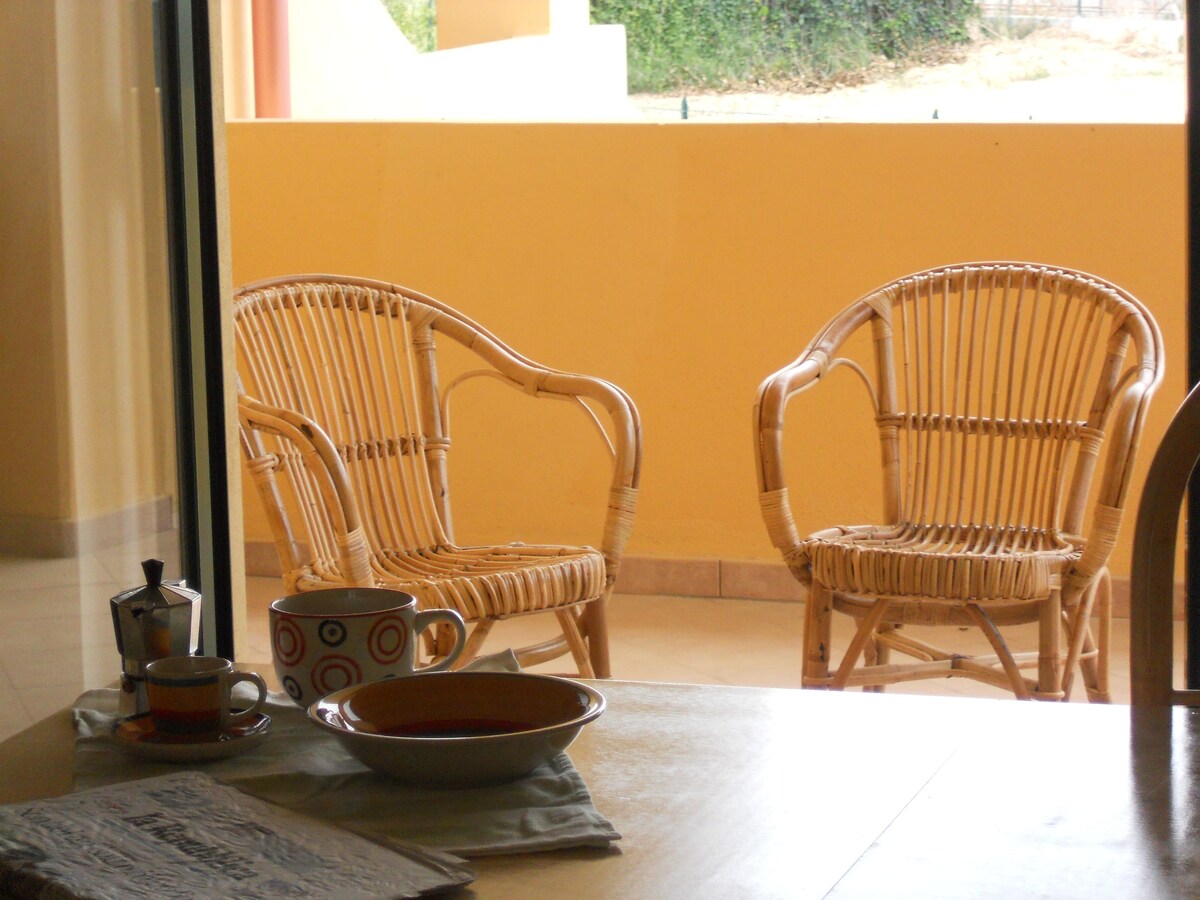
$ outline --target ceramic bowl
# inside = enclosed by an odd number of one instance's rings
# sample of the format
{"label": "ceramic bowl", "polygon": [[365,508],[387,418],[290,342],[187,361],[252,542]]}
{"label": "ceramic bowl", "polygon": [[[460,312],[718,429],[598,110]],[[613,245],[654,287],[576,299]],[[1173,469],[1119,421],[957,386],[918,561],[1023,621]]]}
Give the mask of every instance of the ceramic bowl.
{"label": "ceramic bowl", "polygon": [[589,686],[563,678],[526,673],[488,672],[447,672],[365,683],[338,690],[308,707],[308,715],[314,723],[335,735],[349,753],[374,770],[408,784],[431,787],[473,787],[505,783],[524,776],[566,748],[586,724],[599,716],[605,708],[604,696]]}

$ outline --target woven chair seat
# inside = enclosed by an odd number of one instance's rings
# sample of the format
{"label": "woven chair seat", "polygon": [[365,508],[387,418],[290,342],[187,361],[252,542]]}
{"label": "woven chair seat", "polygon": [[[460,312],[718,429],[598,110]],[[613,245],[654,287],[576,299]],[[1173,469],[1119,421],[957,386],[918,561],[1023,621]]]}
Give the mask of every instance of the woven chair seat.
{"label": "woven chair seat", "polygon": [[1081,556],[1079,549],[1039,532],[1027,536],[1027,544],[1018,550],[986,549],[1012,541],[1012,533],[973,528],[969,534],[949,535],[935,528],[897,530],[870,526],[828,528],[810,536],[800,547],[809,560],[813,577],[837,592],[882,596],[932,598],[947,601],[1003,603],[1045,599],[1061,581],[1060,575]]}
{"label": "woven chair seat", "polygon": [[439,549],[420,554],[388,554],[380,559],[387,571],[379,574],[380,586],[400,588],[416,595],[422,608],[445,608],[457,611],[466,619],[499,618],[566,607],[596,599],[605,592],[606,570],[603,554],[589,548],[513,545],[512,546]]}

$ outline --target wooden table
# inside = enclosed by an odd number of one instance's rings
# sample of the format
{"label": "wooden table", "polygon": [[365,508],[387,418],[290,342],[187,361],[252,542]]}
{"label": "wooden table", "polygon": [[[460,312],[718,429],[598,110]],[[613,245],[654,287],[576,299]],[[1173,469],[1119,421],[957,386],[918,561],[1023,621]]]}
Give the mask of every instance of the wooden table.
{"label": "wooden table", "polygon": [[[1021,703],[1010,701],[603,681],[609,709],[571,746],[570,755],[592,790],[596,806],[623,835],[616,852],[568,851],[474,860],[479,879],[463,896],[575,898],[1023,898],[1200,898],[1200,843],[1195,822],[1200,805],[1200,712],[1187,709],[1140,712],[1133,728],[1129,707]],[[72,736],[69,713],[64,710],[0,744],[0,801],[7,802],[66,793],[71,788]]]}

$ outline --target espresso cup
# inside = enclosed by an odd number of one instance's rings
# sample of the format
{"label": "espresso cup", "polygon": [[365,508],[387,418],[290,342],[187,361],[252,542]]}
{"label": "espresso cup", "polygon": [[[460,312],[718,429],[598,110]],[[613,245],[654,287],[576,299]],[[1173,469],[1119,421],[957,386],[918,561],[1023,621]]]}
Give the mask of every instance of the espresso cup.
{"label": "espresso cup", "polygon": [[[457,612],[441,609],[418,611],[413,594],[389,589],[354,587],[327,589],[284,596],[271,603],[269,610],[271,641],[275,671],[284,689],[298,705],[305,707],[339,689],[364,682],[448,669],[462,652],[466,634],[463,620]],[[432,665],[416,668],[418,638],[427,627],[447,623],[456,631],[456,642],[452,652]]]}
{"label": "espresso cup", "polygon": [[[231,661],[218,657],[196,656],[173,656],[152,661],[144,667],[149,710],[156,732],[166,739],[214,741],[229,727],[241,723],[262,711],[268,691],[262,678],[254,672],[235,671]],[[232,690],[234,685],[243,681],[254,683],[259,694],[248,709],[232,709]]]}

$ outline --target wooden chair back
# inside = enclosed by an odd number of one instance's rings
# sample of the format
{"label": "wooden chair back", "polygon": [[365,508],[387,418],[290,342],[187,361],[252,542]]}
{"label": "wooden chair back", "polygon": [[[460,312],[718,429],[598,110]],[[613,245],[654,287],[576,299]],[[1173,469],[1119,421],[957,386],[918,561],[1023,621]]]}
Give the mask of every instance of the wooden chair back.
{"label": "wooden chair back", "polygon": [[1136,707],[1162,707],[1174,705],[1200,706],[1200,690],[1178,688],[1174,680],[1174,611],[1175,561],[1180,509],[1200,453],[1200,386],[1194,386],[1171,421],[1151,463],[1143,489],[1136,521],[1131,572],[1130,655],[1131,703]]}

